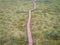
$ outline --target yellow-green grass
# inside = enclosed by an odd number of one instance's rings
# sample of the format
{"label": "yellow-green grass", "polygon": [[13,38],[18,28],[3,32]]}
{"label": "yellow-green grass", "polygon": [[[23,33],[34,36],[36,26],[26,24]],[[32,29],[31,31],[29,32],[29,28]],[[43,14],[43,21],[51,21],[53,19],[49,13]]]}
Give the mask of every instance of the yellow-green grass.
{"label": "yellow-green grass", "polygon": [[[18,13],[20,14],[15,13],[11,14],[12,13],[6,14],[8,13],[1,13],[0,16],[0,44],[2,45],[6,44],[4,45],[21,45],[19,44],[24,45],[22,44],[27,45],[27,41],[26,28],[27,14],[25,13]],[[12,41],[12,42],[11,43],[11,41]]]}
{"label": "yellow-green grass", "polygon": [[[37,9],[32,12],[32,20],[31,20],[31,31],[32,31],[33,39],[34,40],[34,45],[59,45],[60,44],[60,39],[59,40],[47,39],[45,37],[46,36],[46,31],[47,33],[50,33],[51,31],[53,31],[53,30],[60,30],[60,21],[59,20],[60,20],[60,13],[59,12],[60,12],[60,7],[59,4],[52,3],[52,4],[39,3],[39,2],[37,2]],[[54,4],[55,4],[55,5]]]}
{"label": "yellow-green grass", "polygon": [[[31,5],[31,4],[27,4],[27,5],[25,5],[27,2],[21,0],[21,1],[17,0],[17,3],[16,0],[5,0],[4,2],[3,0],[0,0],[0,45],[27,45],[28,41],[27,41],[27,34],[26,34],[26,22],[27,22],[28,13],[27,13],[28,10],[29,9],[31,8],[31,6],[30,7],[28,7],[29,5]],[[23,3],[22,2],[23,2]],[[30,2],[29,3],[30,3]],[[27,5],[28,5],[28,6]],[[28,8],[27,7],[28,7]]]}

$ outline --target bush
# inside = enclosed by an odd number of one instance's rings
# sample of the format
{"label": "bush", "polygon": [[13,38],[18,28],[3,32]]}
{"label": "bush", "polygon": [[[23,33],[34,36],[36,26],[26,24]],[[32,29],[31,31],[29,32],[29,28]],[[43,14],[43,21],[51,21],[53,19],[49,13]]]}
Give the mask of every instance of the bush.
{"label": "bush", "polygon": [[55,30],[51,31],[50,33],[48,32],[46,32],[45,37],[49,39],[58,40],[60,37],[59,31]]}

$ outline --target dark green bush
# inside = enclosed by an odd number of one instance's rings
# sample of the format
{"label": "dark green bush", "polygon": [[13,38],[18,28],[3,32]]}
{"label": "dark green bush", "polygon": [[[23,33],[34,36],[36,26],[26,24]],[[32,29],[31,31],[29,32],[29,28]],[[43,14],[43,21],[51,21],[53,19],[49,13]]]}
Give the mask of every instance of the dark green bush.
{"label": "dark green bush", "polygon": [[45,37],[48,39],[59,40],[60,38],[60,32],[56,30],[52,30],[54,31],[49,32],[51,33],[47,32],[45,33]]}

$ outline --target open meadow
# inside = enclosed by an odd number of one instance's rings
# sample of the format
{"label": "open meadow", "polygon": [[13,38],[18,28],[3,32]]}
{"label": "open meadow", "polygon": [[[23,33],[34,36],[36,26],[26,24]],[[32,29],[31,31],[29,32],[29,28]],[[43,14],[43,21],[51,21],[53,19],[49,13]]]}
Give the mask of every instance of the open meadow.
{"label": "open meadow", "polygon": [[[26,25],[28,17],[28,11],[33,8],[33,4],[32,0],[0,0],[0,45],[28,45],[28,41],[27,34]],[[60,45],[60,0],[37,0],[37,9],[33,11],[32,12],[31,27],[31,29],[33,40],[34,45]],[[55,30],[57,33],[54,33]]]}

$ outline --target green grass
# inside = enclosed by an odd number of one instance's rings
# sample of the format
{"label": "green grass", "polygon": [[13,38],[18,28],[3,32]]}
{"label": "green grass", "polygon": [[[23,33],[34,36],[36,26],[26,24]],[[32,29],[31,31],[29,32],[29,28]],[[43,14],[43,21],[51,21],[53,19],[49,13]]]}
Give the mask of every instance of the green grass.
{"label": "green grass", "polygon": [[[28,10],[32,9],[33,7],[33,2],[30,0],[0,0],[0,45],[28,45],[27,35],[26,30],[26,24],[28,16]],[[56,40],[50,39],[45,38],[46,32],[50,33],[51,31],[55,30],[59,31],[60,29],[60,5],[59,7],[60,3],[59,4],[60,0],[37,0],[37,9],[33,11],[32,12],[31,28],[32,35],[33,37],[34,45],[59,45],[60,44],[60,40]],[[60,35],[60,33],[57,34]]]}
{"label": "green grass", "polygon": [[[60,20],[60,17],[59,19],[60,15],[59,11],[60,13],[60,8],[59,3],[54,2],[50,4],[45,3],[41,2],[42,3],[38,2],[37,3],[37,9],[36,10],[32,12],[32,19],[31,23],[32,21],[31,26],[31,30],[33,35],[34,45],[59,45],[60,40],[56,40],[56,41],[52,39],[50,40],[45,38],[45,34],[46,32],[50,32],[54,30],[60,30],[59,26],[60,28],[60,21],[57,20]],[[55,25],[55,29],[54,27]]]}
{"label": "green grass", "polygon": [[[0,14],[0,35],[1,37],[0,37],[0,44],[3,45],[5,43],[9,42],[9,44],[6,45],[14,45],[16,43],[16,45],[19,43],[22,43],[21,45],[24,43],[26,45],[27,42],[27,36],[26,36],[26,21],[27,21],[27,14],[25,13],[18,14],[16,15],[16,12],[15,15],[12,14],[9,14],[9,15],[6,14],[6,15],[5,14],[3,15],[3,14]],[[10,44],[11,43],[10,40],[12,41],[13,40],[13,44]],[[24,18],[21,18],[24,17]],[[17,41],[15,42],[15,41]],[[19,42],[17,43],[17,42]],[[21,16],[20,16],[21,15]],[[25,42],[26,42],[26,43]]]}

